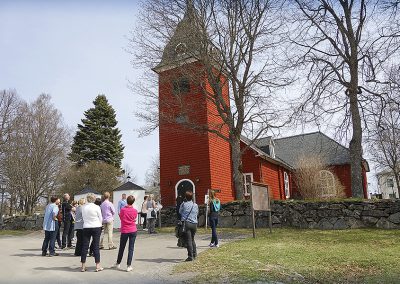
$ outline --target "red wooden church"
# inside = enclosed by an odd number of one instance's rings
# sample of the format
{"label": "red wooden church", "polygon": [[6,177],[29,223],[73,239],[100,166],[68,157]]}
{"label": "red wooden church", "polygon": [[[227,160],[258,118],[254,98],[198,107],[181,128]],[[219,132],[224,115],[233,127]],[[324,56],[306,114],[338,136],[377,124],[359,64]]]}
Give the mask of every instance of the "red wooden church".
{"label": "red wooden church", "polygon": [[[163,205],[173,206],[178,194],[190,190],[194,192],[197,203],[202,204],[208,189],[217,189],[222,190],[218,196],[222,202],[233,201],[235,197],[233,185],[231,151],[229,143],[216,135],[209,132],[193,131],[182,125],[182,121],[192,121],[199,125],[222,125],[222,121],[211,102],[204,96],[200,85],[210,88],[206,79],[201,82],[193,82],[186,75],[200,69],[201,64],[195,55],[199,40],[197,35],[199,31],[193,18],[195,13],[193,7],[188,7],[184,17],[177,27],[173,36],[165,47],[161,62],[153,69],[159,76],[159,109],[160,117],[159,134],[160,156],[160,187]],[[246,150],[243,156],[244,195],[248,195],[249,183],[253,181],[260,182],[268,185],[273,199],[286,199],[297,196],[293,175],[295,168],[295,161],[303,154],[321,152],[344,186],[347,197],[351,197],[350,178],[350,159],[349,150],[320,132],[313,133],[277,139],[270,137],[259,139]],[[178,109],[177,104],[185,104],[190,111],[183,115]],[[363,174],[364,180],[364,194],[366,198],[366,174],[369,165],[365,162]],[[223,94],[229,105],[228,84],[224,84]],[[246,147],[250,142],[243,136],[240,147]],[[177,91],[186,93],[183,99],[176,96]],[[223,126],[220,131],[228,131]]]}

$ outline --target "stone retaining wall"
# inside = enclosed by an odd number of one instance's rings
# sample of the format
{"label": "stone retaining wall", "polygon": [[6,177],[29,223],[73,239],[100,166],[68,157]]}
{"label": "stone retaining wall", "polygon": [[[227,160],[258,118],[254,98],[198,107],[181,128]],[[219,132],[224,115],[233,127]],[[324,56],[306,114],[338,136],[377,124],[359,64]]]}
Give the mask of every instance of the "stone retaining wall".
{"label": "stone retaining wall", "polygon": [[[272,219],[273,227],[285,227],[319,229],[333,229],[366,228],[400,229],[400,200],[358,201],[345,201],[317,202],[293,201],[273,201],[272,206]],[[222,205],[219,222],[219,227],[252,228],[250,205],[248,201],[237,201]],[[14,230],[42,230],[43,219],[43,215],[34,215],[32,216],[23,216],[9,217],[4,219],[3,229]],[[163,226],[174,226],[176,222],[175,206],[170,208],[164,208],[161,213]],[[268,227],[268,212],[256,212],[256,227]],[[205,206],[201,205],[199,211],[199,226],[205,226]]]}
{"label": "stone retaining wall", "polygon": [[44,215],[38,215],[34,214],[33,216],[24,216],[6,217],[4,220],[3,225],[3,229],[10,230],[42,230],[43,228],[43,223]]}
{"label": "stone retaining wall", "polygon": [[[272,206],[272,219],[273,227],[285,227],[317,229],[337,229],[360,228],[400,229],[400,200],[372,200],[358,201],[346,200],[344,201],[317,202],[295,201],[273,201]],[[222,205],[219,222],[219,226],[226,227],[251,228],[252,224],[251,219],[251,211],[249,201],[243,201],[241,202],[234,202]],[[162,223],[169,226],[174,225],[176,218],[175,208],[167,208],[162,210]],[[256,212],[256,227],[268,227],[268,212]],[[205,209],[203,204],[199,210],[199,226],[204,226],[205,222]]]}

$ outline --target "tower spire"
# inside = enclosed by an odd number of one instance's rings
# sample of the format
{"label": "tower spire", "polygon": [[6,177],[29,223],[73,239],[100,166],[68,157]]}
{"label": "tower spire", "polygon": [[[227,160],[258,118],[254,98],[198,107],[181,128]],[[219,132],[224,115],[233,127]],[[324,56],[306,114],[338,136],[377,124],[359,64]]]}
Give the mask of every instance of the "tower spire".
{"label": "tower spire", "polygon": [[195,9],[194,5],[193,0],[186,0],[186,9],[185,16],[193,17],[195,13]]}

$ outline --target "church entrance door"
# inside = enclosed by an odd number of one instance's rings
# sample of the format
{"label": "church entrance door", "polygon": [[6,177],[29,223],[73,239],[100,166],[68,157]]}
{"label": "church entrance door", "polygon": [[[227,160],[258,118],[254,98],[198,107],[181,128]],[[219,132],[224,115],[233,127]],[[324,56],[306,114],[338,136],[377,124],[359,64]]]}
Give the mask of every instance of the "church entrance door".
{"label": "church entrance door", "polygon": [[188,191],[193,192],[193,197],[195,201],[195,188],[194,184],[191,180],[187,179],[183,179],[185,180],[180,180],[176,185],[176,197],[180,196],[183,197],[185,196],[185,192],[187,192]]}

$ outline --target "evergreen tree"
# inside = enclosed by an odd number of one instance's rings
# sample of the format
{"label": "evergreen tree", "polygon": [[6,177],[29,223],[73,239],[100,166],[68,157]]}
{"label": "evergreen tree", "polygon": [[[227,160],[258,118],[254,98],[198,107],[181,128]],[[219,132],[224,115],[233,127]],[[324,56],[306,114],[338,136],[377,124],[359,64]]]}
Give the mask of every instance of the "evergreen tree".
{"label": "evergreen tree", "polygon": [[78,124],[78,130],[76,134],[71,148],[72,150],[69,156],[70,160],[77,162],[99,161],[103,161],[120,169],[123,152],[124,147],[121,142],[121,137],[120,130],[116,127],[117,123],[115,112],[111,105],[109,104],[105,95],[98,95],[94,101],[94,108],[91,108],[84,113],[85,118],[81,120],[83,124]]}

